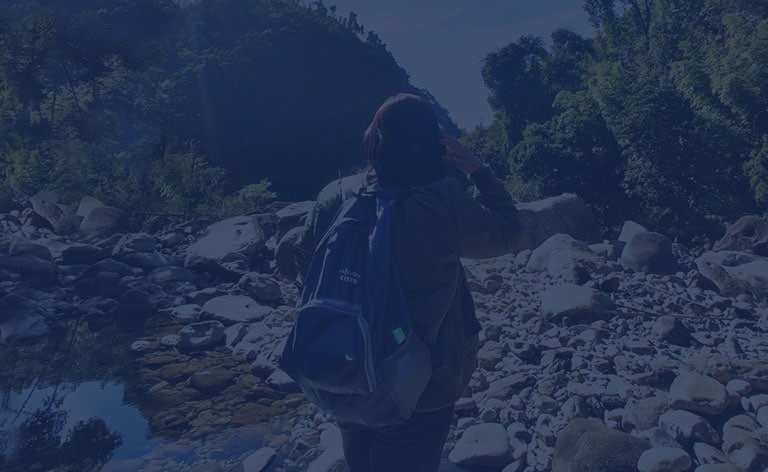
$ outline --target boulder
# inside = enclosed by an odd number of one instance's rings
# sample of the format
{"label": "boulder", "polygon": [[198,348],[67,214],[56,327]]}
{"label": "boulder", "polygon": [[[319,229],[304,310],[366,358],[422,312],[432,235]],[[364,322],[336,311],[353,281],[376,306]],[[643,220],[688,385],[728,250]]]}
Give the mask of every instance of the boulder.
{"label": "boulder", "polygon": [[58,266],[53,262],[33,255],[5,256],[0,255],[0,269],[10,273],[20,275],[22,281],[35,288],[49,288],[53,286],[58,282],[59,272]]}
{"label": "boulder", "polygon": [[188,324],[179,331],[180,340],[177,346],[182,349],[193,350],[201,350],[213,348],[224,343],[225,337],[225,328],[223,324],[218,321],[214,320]]}
{"label": "boulder", "polygon": [[0,323],[0,343],[7,344],[29,338],[46,335],[50,330],[43,317],[39,315],[30,314],[15,317],[7,320]]}
{"label": "boulder", "polygon": [[520,249],[532,249],[539,246],[550,237],[558,233],[567,234],[576,239],[592,243],[600,241],[600,226],[594,214],[580,198],[572,194],[562,194],[562,195],[531,202],[517,204],[524,234],[520,237]]}
{"label": "boulder", "polygon": [[263,447],[245,458],[242,463],[242,468],[243,472],[261,472],[265,471],[269,464],[274,460],[278,453],[273,449],[269,447]]}
{"label": "boulder", "polygon": [[742,252],[730,251],[722,251],[718,252],[707,252],[695,260],[700,273],[716,285],[721,295],[728,297],[734,297],[744,294],[750,295],[757,300],[768,298],[768,257],[759,256]]}
{"label": "boulder", "polygon": [[69,234],[75,232],[82,218],[76,214],[74,206],[70,205],[64,204],[60,196],[54,192],[41,192],[30,198],[30,202],[35,212],[49,222],[56,233],[63,234]]}
{"label": "boulder", "polygon": [[554,275],[560,275],[569,279],[577,268],[584,268],[591,271],[604,265],[602,258],[594,253],[586,244],[566,234],[554,234],[532,252],[526,266],[526,270],[530,272],[548,272]]}
{"label": "boulder", "polygon": [[513,452],[507,432],[501,424],[495,423],[486,423],[471,426],[465,430],[449,455],[449,460],[460,467],[471,469],[484,467],[497,469],[507,466],[513,459]]}
{"label": "boulder", "polygon": [[221,264],[229,259],[233,253],[242,254],[247,260],[253,261],[265,246],[265,235],[255,218],[251,216],[240,216],[220,221],[209,226],[203,234],[192,244],[187,248],[186,267],[194,271],[210,271],[217,273],[222,271]]}
{"label": "boulder", "polygon": [[635,222],[631,221],[627,221],[623,224],[618,240],[627,244],[636,234],[644,232],[648,232],[648,229],[641,225]]}
{"label": "boulder", "polygon": [[724,411],[730,402],[724,385],[711,377],[692,373],[683,373],[674,380],[669,390],[670,407],[674,409],[681,409],[705,415],[717,415]]}
{"label": "boulder", "polygon": [[563,284],[547,288],[541,295],[541,311],[551,322],[559,323],[565,316],[576,323],[589,324],[598,320],[611,320],[614,304],[609,296],[599,291],[587,287],[570,284]]}
{"label": "boulder", "polygon": [[768,256],[768,222],[756,216],[742,216],[734,224],[726,224],[726,230],[725,234],[713,247],[713,251],[722,251],[726,250],[747,252],[764,256]]}
{"label": "boulder", "polygon": [[307,217],[314,207],[316,203],[315,201],[303,201],[289,204],[276,212],[277,221],[276,224],[276,238],[278,241],[289,231],[294,228],[304,225]]}
{"label": "boulder", "polygon": [[270,303],[279,301],[282,297],[281,288],[277,281],[272,276],[255,272],[251,272],[246,274],[239,280],[238,285],[241,289],[248,293],[252,298]]}
{"label": "boulder", "polygon": [[689,445],[695,442],[716,445],[720,442],[720,438],[716,430],[711,426],[707,420],[700,416],[685,410],[671,410],[662,414],[659,420],[659,426],[673,438],[684,445]]}
{"label": "boulder", "polygon": [[202,307],[202,311],[225,323],[250,322],[260,321],[267,315],[272,312],[272,308],[261,305],[251,298],[247,296],[237,295],[224,295],[212,299],[206,302]]}
{"label": "boulder", "polygon": [[668,447],[654,447],[643,452],[638,461],[637,467],[639,472],[688,472],[693,462],[687,452],[680,448]]}
{"label": "boulder", "polygon": [[125,211],[109,206],[102,206],[95,208],[89,212],[87,217],[84,218],[79,227],[79,233],[82,238],[88,240],[106,236],[123,230],[127,227],[129,220],[129,215]]}
{"label": "boulder", "polygon": [[557,434],[554,450],[552,465],[552,472],[581,472],[585,471],[596,472],[636,472],[639,459],[643,452],[651,448],[647,441],[610,428],[597,419],[592,418],[586,419],[578,418],[570,421],[566,427]]}
{"label": "boulder", "polygon": [[9,256],[33,256],[48,261],[52,261],[53,257],[49,248],[41,244],[23,239],[19,238],[14,238],[11,243],[9,249]]}
{"label": "boulder", "polygon": [[621,263],[624,268],[639,272],[654,274],[675,274],[680,268],[677,257],[674,253],[672,243],[667,237],[658,233],[648,232],[638,232],[627,243],[622,252],[621,259]]}

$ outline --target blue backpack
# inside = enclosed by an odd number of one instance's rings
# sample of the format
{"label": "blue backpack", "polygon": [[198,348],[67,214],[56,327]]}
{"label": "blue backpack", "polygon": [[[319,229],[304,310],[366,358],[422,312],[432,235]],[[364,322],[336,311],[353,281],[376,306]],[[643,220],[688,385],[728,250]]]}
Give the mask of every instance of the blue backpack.
{"label": "blue backpack", "polygon": [[330,227],[318,245],[310,264],[295,322],[285,344],[280,363],[282,369],[296,381],[308,399],[340,420],[371,426],[383,426],[403,423],[410,417],[432,374],[430,347],[414,332],[392,251],[391,226],[391,210],[397,195],[391,192],[372,193],[363,189],[343,203]]}

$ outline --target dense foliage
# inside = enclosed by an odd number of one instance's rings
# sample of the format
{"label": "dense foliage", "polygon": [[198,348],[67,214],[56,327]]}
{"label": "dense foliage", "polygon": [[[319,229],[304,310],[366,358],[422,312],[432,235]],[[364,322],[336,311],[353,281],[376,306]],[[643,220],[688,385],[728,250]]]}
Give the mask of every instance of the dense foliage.
{"label": "dense foliage", "polygon": [[760,0],[694,0],[682,3],[672,0],[587,0],[584,6],[597,33],[595,39],[585,39],[567,29],[553,32],[550,49],[539,38],[525,37],[487,56],[483,74],[497,118],[491,126],[478,128],[467,136],[468,143],[490,159],[498,149],[504,151],[510,167],[495,162],[498,169],[509,172],[508,185],[520,198],[534,198],[565,191],[576,192],[597,208],[606,223],[618,223],[630,217],[685,238],[705,233],[721,221],[733,220],[745,213],[764,210],[768,205],[768,42],[768,3]]}
{"label": "dense foliage", "polygon": [[[360,164],[359,142],[368,120],[384,97],[399,91],[416,91],[377,35],[362,28],[353,13],[343,19],[320,1],[307,4],[291,0],[224,0],[176,2],[169,0],[121,0],[107,3],[96,0],[24,0],[0,9],[0,204],[11,194],[31,195],[45,188],[91,194],[123,208],[191,214],[228,214],[257,209],[278,196],[284,200],[312,198],[326,182]],[[445,126],[453,126],[441,108]]]}

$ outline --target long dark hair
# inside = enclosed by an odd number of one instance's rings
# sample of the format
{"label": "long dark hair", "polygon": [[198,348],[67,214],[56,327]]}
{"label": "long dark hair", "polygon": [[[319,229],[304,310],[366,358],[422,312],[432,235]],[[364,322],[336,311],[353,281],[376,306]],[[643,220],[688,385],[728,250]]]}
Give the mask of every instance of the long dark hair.
{"label": "long dark hair", "polygon": [[383,187],[397,187],[406,188],[431,183],[447,175],[447,167],[442,158],[446,152],[445,146],[440,143],[440,131],[437,117],[431,105],[424,99],[414,94],[400,93],[387,98],[378,109],[364,135],[363,147],[369,167],[375,169],[379,184]]}

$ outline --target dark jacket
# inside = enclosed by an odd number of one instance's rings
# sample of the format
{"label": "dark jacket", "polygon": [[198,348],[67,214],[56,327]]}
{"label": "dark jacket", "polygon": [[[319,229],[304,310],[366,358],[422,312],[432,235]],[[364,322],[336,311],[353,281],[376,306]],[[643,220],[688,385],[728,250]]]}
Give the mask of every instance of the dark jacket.
{"label": "dark jacket", "polygon": [[[520,222],[514,201],[487,166],[470,176],[478,191],[477,198],[472,198],[458,181],[450,177],[411,190],[396,205],[393,215],[393,249],[416,331],[432,348],[433,375],[417,406],[418,411],[436,410],[455,403],[467,386],[476,364],[480,326],[476,318],[473,302],[460,258],[478,259],[494,257],[515,250],[520,232]],[[315,210],[308,216],[306,226],[295,247],[299,272],[305,273],[315,245],[326,231],[342,202],[362,185],[367,176],[361,174],[332,182],[320,193]]]}

